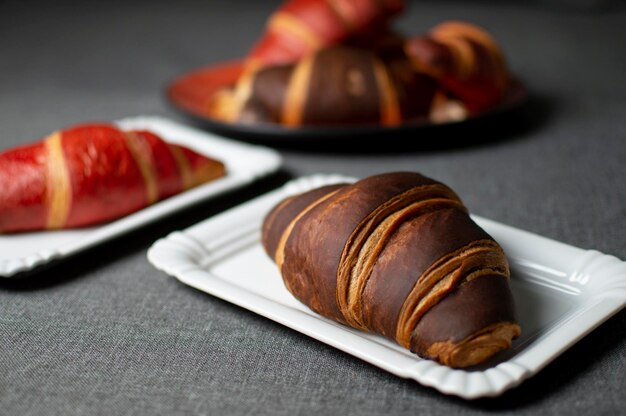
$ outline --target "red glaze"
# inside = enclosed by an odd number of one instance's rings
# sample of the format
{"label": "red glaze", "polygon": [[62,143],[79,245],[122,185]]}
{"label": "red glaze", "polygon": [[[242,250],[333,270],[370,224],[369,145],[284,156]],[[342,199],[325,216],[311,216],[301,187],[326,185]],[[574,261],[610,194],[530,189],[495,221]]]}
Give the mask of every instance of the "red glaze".
{"label": "red glaze", "polygon": [[201,155],[190,150],[190,149],[183,147],[178,147],[184,155],[190,167],[193,172],[200,172],[206,169],[210,165],[215,163],[215,161],[208,159]]}
{"label": "red glaze", "polygon": [[[248,57],[249,62],[262,66],[285,64],[294,62],[319,48],[339,43],[355,34],[363,32],[376,25],[380,25],[404,9],[404,0],[288,0],[271,17],[265,34],[253,48]],[[289,30],[282,27],[276,27],[276,19],[277,15],[288,15],[304,32],[311,32],[316,40],[317,46],[304,40],[298,35]]]}
{"label": "red glaze", "polygon": [[83,226],[97,222],[110,220],[127,214],[148,205],[144,180],[133,156],[126,145],[124,134],[121,130],[107,125],[90,125],[76,127],[63,132],[62,137],[63,149],[72,189],[72,202],[66,226],[71,227]]}
{"label": "red glaze", "polygon": [[297,61],[301,57],[311,53],[315,50],[296,37],[273,31],[268,31],[256,44],[253,49],[248,58],[248,62],[254,62],[254,65],[264,66],[268,66],[286,64]]}
{"label": "red glaze", "polygon": [[0,231],[16,231],[33,228],[44,228],[46,221],[47,210],[44,203],[46,180],[45,174],[46,154],[42,142],[13,149],[0,154]]}
{"label": "red glaze", "polygon": [[[172,153],[171,146],[165,142],[152,132],[143,130],[141,131],[133,131],[134,134],[142,138],[149,147],[152,161],[158,178],[162,179],[157,181],[158,191],[158,199],[163,199],[180,192],[184,189],[184,185],[182,179],[179,174],[179,168],[175,159]],[[187,149],[187,152],[203,160],[207,159]]]}
{"label": "red glaze", "polygon": [[216,65],[207,66],[184,75],[175,80],[169,87],[167,93],[169,100],[181,108],[199,117],[206,117],[211,111],[215,95],[223,89],[232,87],[240,77],[244,70],[244,63],[241,61],[237,61]]}
{"label": "red glaze", "polygon": [[470,81],[464,81],[452,76],[447,76],[442,78],[440,82],[446,90],[466,104],[467,108],[471,113],[475,113],[487,110],[501,102],[505,92],[502,88],[494,84],[490,78],[484,77],[474,79]]}
{"label": "red glaze", "polygon": [[[186,148],[167,143],[150,131],[123,131],[112,125],[104,124],[90,124],[77,126],[60,132],[59,153],[56,157],[48,148],[45,141],[0,153],[0,232],[15,232],[50,228],[51,195],[64,187],[48,176],[53,172],[56,177],[63,177],[69,186],[61,211],[67,214],[61,216],[62,221],[52,228],[62,228],[86,226],[112,220],[134,212],[156,201],[180,192],[189,186],[223,175],[224,168],[221,163],[198,154]],[[57,167],[64,167],[66,174]]]}
{"label": "red glaze", "polygon": [[323,43],[328,44],[337,42],[345,36],[346,29],[342,25],[337,14],[330,5],[328,1],[321,0],[292,0],[285,3],[277,12],[281,12],[286,13],[292,16],[304,26],[315,33]]}

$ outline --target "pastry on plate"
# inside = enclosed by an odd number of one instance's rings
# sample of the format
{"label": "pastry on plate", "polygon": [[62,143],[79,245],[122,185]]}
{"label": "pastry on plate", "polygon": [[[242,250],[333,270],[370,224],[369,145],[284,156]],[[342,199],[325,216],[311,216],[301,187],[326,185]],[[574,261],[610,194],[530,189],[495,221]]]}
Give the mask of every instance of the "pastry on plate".
{"label": "pastry on plate", "polygon": [[209,99],[208,116],[221,122],[247,124],[272,123],[288,127],[354,125],[372,125],[395,126],[413,122],[442,123],[461,120],[496,108],[505,98],[512,85],[503,52],[492,36],[485,29],[473,24],[456,21],[443,22],[421,36],[407,36],[394,30],[392,22],[405,8],[403,0],[288,0],[270,16],[265,31],[242,63],[242,70],[235,83],[221,88]]}
{"label": "pastry on plate", "polygon": [[123,130],[111,124],[85,124],[54,132],[39,142],[7,150],[0,154],[0,232],[4,233],[89,226],[119,218],[192,187],[218,178],[225,175],[224,163],[202,155],[186,147],[168,143],[154,133],[146,130]]}
{"label": "pastry on plate", "polygon": [[446,185],[415,173],[398,172],[373,176],[351,184],[330,185],[288,198],[278,204],[265,218],[262,230],[262,241],[267,254],[276,262],[288,290],[312,310],[328,318],[352,327],[382,335],[425,358],[432,359],[451,367],[469,367],[483,362],[498,352],[511,347],[512,340],[520,335],[521,329],[516,320],[514,302],[509,285],[509,266],[504,252],[497,242],[474,222],[459,197]]}

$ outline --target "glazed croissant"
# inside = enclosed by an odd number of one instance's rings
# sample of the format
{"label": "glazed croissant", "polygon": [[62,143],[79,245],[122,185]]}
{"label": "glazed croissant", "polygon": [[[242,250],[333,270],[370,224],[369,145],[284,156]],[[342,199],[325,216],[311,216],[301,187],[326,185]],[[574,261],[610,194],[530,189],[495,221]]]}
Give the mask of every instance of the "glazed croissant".
{"label": "glazed croissant", "polygon": [[407,54],[411,59],[416,70],[429,74],[438,80],[443,91],[453,97],[460,99],[470,112],[476,112],[488,109],[498,103],[502,98],[508,87],[510,79],[503,53],[494,39],[484,29],[469,23],[454,21],[442,23],[431,29],[428,35],[414,38],[407,41],[405,48]]}
{"label": "glazed croissant", "polygon": [[287,126],[355,124],[369,124],[396,125],[406,120],[413,120],[427,116],[436,86],[434,80],[429,76],[413,71],[409,60],[401,49],[376,52],[355,47],[335,46],[321,49],[293,64],[268,67],[244,73],[233,90],[225,90],[214,98],[212,113],[215,117],[226,121],[244,123],[273,122]]}
{"label": "glazed croissant", "polygon": [[352,36],[359,36],[363,33],[380,31],[389,18],[401,12],[404,8],[404,0],[288,0],[270,16],[265,33],[253,48],[247,59],[247,65],[251,67],[268,66],[295,62],[318,49],[340,43]]}
{"label": "glazed croissant", "polygon": [[224,175],[224,165],[220,162],[203,156],[184,147],[164,142],[160,137],[148,131],[123,131],[113,125],[103,124],[82,125],[56,132],[37,143],[13,149],[0,153],[0,233],[85,226],[118,218],[189,188]]}
{"label": "glazed croissant", "polygon": [[497,352],[510,347],[512,340],[520,335],[520,327],[516,322],[513,300],[509,285],[509,268],[503,250],[490,236],[472,221],[459,197],[447,186],[415,173],[391,173],[371,177],[352,184],[330,185],[288,198],[277,205],[266,217],[262,229],[263,246],[280,270],[287,289],[298,299],[319,314],[352,327],[380,334],[422,356],[452,367],[468,367],[482,362]]}

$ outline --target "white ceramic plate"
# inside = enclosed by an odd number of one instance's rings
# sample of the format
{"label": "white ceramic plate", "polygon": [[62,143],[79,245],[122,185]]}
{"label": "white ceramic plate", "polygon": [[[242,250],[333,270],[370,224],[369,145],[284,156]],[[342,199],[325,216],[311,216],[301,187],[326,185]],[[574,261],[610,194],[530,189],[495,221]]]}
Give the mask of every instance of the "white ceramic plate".
{"label": "white ceramic plate", "polygon": [[321,185],[347,180],[338,176],[314,176],[293,181],[279,189],[156,242],[148,252],[148,258],[157,268],[174,276],[184,283],[262,315],[351,354],[401,377],[410,378],[445,393],[469,399],[497,395],[535,374],[561,353],[626,305],[626,263],[596,251],[577,248],[482,218],[472,217],[503,246],[511,263],[512,273],[511,284],[523,333],[510,350],[502,353],[480,367],[467,370],[456,370],[422,359],[382,337],[354,330],[321,317],[296,300],[285,288],[274,264],[264,253],[260,243],[260,225],[266,213],[279,201],[289,195],[305,191]]}
{"label": "white ceramic plate", "polygon": [[278,169],[281,163],[281,157],[274,151],[263,147],[250,145],[223,139],[213,134],[193,129],[163,118],[143,116],[118,120],[117,124],[126,129],[148,129],[154,131],[167,141],[184,145],[200,153],[221,160],[226,166],[226,176],[169,198],[115,221],[94,227],[69,230],[36,232],[6,235],[0,235],[0,277],[9,277],[45,264],[53,260],[66,257],[148,223],[189,205],[251,182]]}

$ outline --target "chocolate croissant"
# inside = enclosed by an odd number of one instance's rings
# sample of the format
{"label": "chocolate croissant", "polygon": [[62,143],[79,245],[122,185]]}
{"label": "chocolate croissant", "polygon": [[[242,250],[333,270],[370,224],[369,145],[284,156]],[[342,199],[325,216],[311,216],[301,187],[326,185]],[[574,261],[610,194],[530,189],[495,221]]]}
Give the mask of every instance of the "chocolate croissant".
{"label": "chocolate croissant", "polygon": [[145,130],[125,131],[108,124],[82,125],[56,132],[37,143],[13,149],[0,153],[0,232],[5,233],[34,230],[67,228],[85,226],[116,219],[189,188],[224,175],[225,169],[222,163],[196,153],[184,147],[167,143],[155,134]]}
{"label": "chocolate croissant", "polygon": [[404,0],[288,0],[270,16],[265,33],[253,48],[247,59],[247,67],[261,67],[292,63],[319,49],[340,43],[353,36],[380,30],[389,18],[401,12],[404,8]]}
{"label": "chocolate croissant", "polygon": [[426,35],[407,40],[405,50],[417,71],[427,73],[437,79],[443,92],[454,98],[460,99],[470,112],[477,112],[489,109],[501,101],[511,81],[504,56],[496,41],[483,29],[470,23],[455,21],[447,21],[436,26]]}
{"label": "chocolate croissant", "polygon": [[390,126],[427,116],[436,86],[434,80],[429,76],[413,71],[411,64],[402,50],[387,50],[376,52],[355,47],[337,46],[322,49],[293,64],[269,67],[244,73],[233,90],[225,90],[216,96],[212,108],[213,116],[224,121],[243,123],[272,122],[291,127],[305,125],[378,124]]}
{"label": "chocolate croissant", "polygon": [[481,363],[499,351],[508,348],[521,331],[516,321],[512,294],[509,285],[509,267],[503,250],[489,235],[473,222],[459,197],[448,186],[416,173],[390,173],[367,178],[352,184],[329,185],[285,199],[266,216],[262,229],[262,243],[268,255],[275,260],[288,290],[298,299],[319,314],[352,327],[382,335],[424,357],[452,367],[467,367]]}

